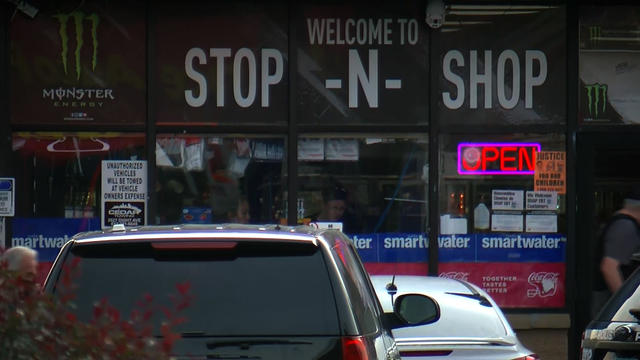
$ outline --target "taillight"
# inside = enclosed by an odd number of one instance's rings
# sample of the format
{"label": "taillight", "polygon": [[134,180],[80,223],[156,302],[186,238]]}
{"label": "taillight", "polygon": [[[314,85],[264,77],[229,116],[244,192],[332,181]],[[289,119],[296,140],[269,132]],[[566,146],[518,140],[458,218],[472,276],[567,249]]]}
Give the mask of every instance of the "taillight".
{"label": "taillight", "polygon": [[153,249],[160,250],[233,250],[237,246],[237,242],[233,241],[217,241],[211,242],[187,241],[173,242],[169,241],[167,242],[152,242],[151,245]]}
{"label": "taillight", "polygon": [[537,354],[531,354],[526,356],[513,359],[514,360],[540,360],[540,359]]}
{"label": "taillight", "polygon": [[363,337],[342,337],[342,346],[343,360],[368,360],[366,346]]}

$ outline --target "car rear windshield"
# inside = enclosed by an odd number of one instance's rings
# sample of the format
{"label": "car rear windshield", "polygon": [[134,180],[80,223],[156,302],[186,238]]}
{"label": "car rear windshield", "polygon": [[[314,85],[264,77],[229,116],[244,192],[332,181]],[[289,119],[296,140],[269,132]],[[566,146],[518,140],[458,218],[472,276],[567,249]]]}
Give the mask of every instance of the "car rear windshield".
{"label": "car rear windshield", "polygon": [[[93,314],[93,304],[105,298],[125,316],[147,299],[152,299],[153,304],[174,308],[171,298],[187,287],[193,299],[180,314],[188,320],[177,328],[179,332],[216,336],[255,335],[339,335],[338,315],[328,272],[322,252],[316,245],[287,242],[260,242],[240,241],[231,247],[212,248],[202,244],[183,249],[172,247],[161,249],[148,243],[75,245],[65,260],[64,272],[69,272],[73,280],[75,296],[76,314],[80,319],[90,320]],[[154,313],[156,325],[162,321],[164,314]],[[53,293],[61,294],[63,290],[60,282]],[[64,279],[64,273],[57,278]]]}

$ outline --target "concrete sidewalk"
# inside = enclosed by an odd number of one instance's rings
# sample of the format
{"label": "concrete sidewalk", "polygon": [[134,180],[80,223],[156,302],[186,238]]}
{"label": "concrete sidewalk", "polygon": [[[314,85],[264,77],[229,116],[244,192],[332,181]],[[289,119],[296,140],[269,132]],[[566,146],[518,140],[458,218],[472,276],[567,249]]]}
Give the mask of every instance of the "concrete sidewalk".
{"label": "concrete sidewalk", "polygon": [[510,324],[523,344],[538,355],[541,360],[565,360],[569,358],[568,349],[568,330],[570,326],[570,318],[569,314],[563,313],[533,313],[529,314],[505,314]]}
{"label": "concrete sidewalk", "polygon": [[541,360],[564,360],[568,359],[568,350],[567,329],[536,329],[518,330],[514,329],[521,342],[528,348],[533,351],[539,356]]}

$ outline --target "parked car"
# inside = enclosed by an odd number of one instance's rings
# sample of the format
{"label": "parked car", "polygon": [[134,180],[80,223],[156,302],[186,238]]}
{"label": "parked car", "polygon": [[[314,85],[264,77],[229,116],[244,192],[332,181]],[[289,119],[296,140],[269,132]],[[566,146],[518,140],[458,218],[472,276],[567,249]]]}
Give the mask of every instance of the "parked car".
{"label": "parked car", "polygon": [[589,360],[640,359],[640,269],[636,269],[627,279],[622,286],[605,304],[595,317],[587,326],[584,332],[581,347],[581,360]]}
{"label": "parked car", "polygon": [[[140,296],[152,297],[154,302],[170,307],[171,299],[167,294],[175,293],[175,285],[188,283],[194,298],[181,315],[187,320],[176,328],[182,336],[174,345],[175,359],[359,359],[399,359],[399,353],[389,330],[382,323],[397,327],[430,322],[433,318],[419,318],[402,312],[383,314],[370,281],[350,240],[339,231],[298,227],[231,225],[184,225],[134,228],[117,227],[109,231],[78,234],[62,248],[44,285],[45,291],[58,296],[65,293],[66,279],[73,278],[75,295],[75,315],[82,320],[91,320],[94,303],[105,299],[123,314],[129,314]],[[435,305],[427,298],[413,295],[398,299],[399,307],[408,302],[421,302],[434,313]]]}
{"label": "parked car", "polygon": [[373,275],[371,279],[378,297],[385,311],[391,310],[394,299],[407,294],[420,294],[430,297],[438,306],[438,319],[434,322],[418,326],[394,329],[393,334],[403,359],[423,359],[434,360],[438,359],[501,360],[538,360],[538,356],[524,346],[519,340],[501,310],[487,293],[477,286],[466,281],[430,276],[401,276]]}

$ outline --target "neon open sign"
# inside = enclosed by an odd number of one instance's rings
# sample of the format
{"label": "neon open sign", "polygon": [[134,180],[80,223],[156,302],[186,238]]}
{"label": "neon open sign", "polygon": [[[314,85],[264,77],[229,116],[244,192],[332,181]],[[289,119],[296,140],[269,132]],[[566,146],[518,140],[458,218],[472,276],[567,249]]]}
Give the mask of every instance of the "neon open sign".
{"label": "neon open sign", "polygon": [[541,151],[541,146],[537,143],[458,143],[457,160],[458,173],[461,175],[533,175],[535,171],[535,164],[536,154]]}

